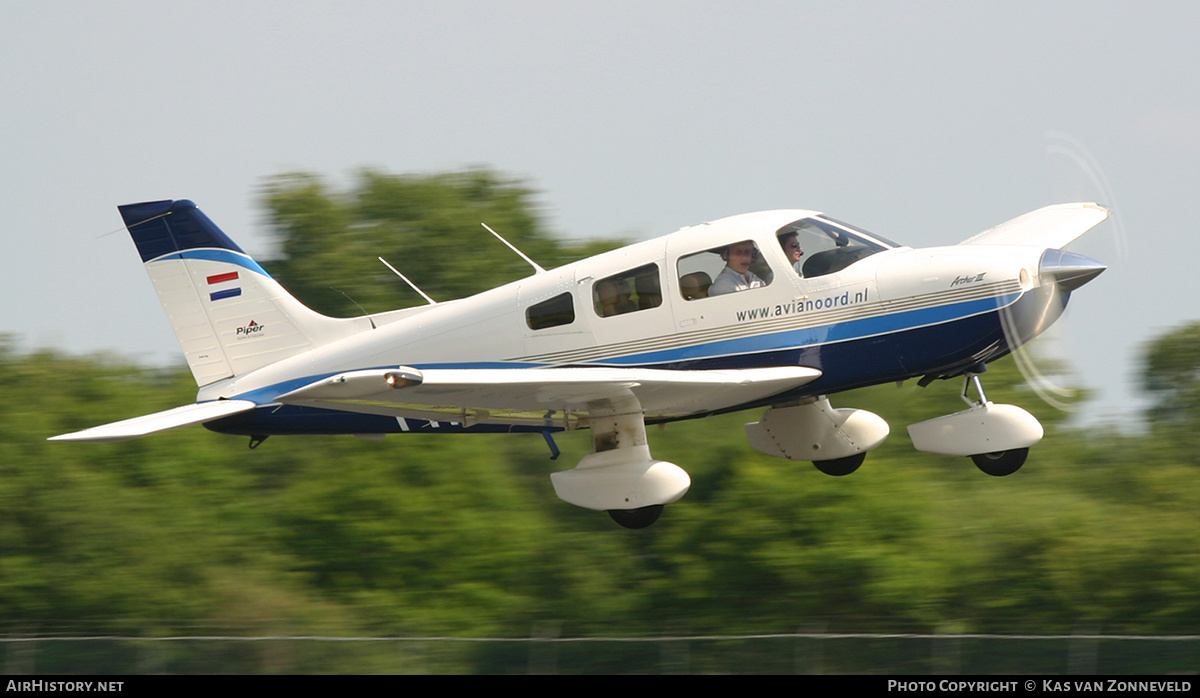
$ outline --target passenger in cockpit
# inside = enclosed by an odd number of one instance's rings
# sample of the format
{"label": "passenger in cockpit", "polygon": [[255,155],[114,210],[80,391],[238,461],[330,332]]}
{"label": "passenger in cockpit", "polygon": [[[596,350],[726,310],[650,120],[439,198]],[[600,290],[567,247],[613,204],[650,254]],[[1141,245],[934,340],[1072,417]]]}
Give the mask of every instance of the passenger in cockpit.
{"label": "passenger in cockpit", "polygon": [[599,314],[603,317],[609,317],[634,311],[639,308],[631,299],[628,283],[624,279],[616,278],[614,279],[604,279],[596,284],[596,293],[600,307]]}
{"label": "passenger in cockpit", "polygon": [[729,245],[719,254],[726,264],[707,291],[709,297],[766,286],[765,282],[750,270],[757,254],[757,250],[753,242],[748,240]]}

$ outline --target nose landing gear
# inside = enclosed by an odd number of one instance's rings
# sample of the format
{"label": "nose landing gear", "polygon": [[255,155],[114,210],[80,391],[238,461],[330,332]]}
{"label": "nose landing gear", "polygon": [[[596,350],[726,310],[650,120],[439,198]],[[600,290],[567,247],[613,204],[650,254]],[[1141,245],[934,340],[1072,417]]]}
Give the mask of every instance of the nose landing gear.
{"label": "nose landing gear", "polygon": [[[968,456],[982,472],[994,476],[1005,476],[1014,473],[1025,463],[1030,447],[1040,441],[1044,433],[1042,426],[1030,413],[1014,405],[992,403],[986,399],[978,372],[966,372],[961,398],[971,407],[967,410],[910,425],[908,430],[916,450],[949,455]],[[977,400],[968,396],[971,385],[976,389]]]}

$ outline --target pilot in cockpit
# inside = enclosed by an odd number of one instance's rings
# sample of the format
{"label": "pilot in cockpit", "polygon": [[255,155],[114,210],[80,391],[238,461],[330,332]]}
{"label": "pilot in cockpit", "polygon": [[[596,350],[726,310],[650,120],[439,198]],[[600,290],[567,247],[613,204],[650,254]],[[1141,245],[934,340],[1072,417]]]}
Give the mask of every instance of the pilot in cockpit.
{"label": "pilot in cockpit", "polygon": [[779,241],[788,260],[792,265],[798,275],[803,276],[802,268],[804,252],[799,240],[796,232],[790,232],[780,236]]}

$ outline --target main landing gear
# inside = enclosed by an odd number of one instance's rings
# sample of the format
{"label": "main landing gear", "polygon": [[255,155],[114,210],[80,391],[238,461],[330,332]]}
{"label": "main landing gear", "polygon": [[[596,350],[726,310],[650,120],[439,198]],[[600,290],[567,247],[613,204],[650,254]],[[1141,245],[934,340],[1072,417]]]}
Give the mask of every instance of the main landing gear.
{"label": "main landing gear", "polygon": [[[1013,474],[1025,463],[1030,447],[1040,441],[1044,433],[1042,425],[1030,414],[1018,406],[988,402],[977,372],[966,372],[961,399],[971,406],[968,410],[910,425],[908,430],[914,446],[917,450],[942,454],[970,457],[977,467],[986,474],[999,477]],[[977,399],[970,398],[968,394],[971,386],[975,388]]]}
{"label": "main landing gear", "polygon": [[832,476],[844,476],[856,471],[865,459],[866,453],[880,445],[889,434],[890,428],[882,418],[866,410],[845,408],[834,409],[826,398],[822,396],[796,405],[771,407],[761,416],[760,421],[744,425],[751,447],[767,455],[794,460],[810,460],[819,471]]}
{"label": "main landing gear", "polygon": [[638,529],[650,526],[659,518],[665,505],[679,500],[690,488],[690,476],[674,463],[653,459],[648,448],[642,409],[637,399],[631,393],[624,396],[599,400],[589,404],[589,420],[594,452],[584,457],[574,469],[552,473],[551,478],[557,495],[566,502],[597,511],[607,511],[614,521],[625,528]]}
{"label": "main landing gear", "polygon": [[664,505],[654,505],[631,510],[622,510],[616,509],[608,510],[610,517],[622,527],[630,529],[640,529],[645,528],[657,521],[664,509]]}
{"label": "main landing gear", "polygon": [[970,456],[977,467],[986,474],[998,477],[1009,475],[1017,471],[1025,463],[1029,452],[1029,448],[1022,448],[1005,451],[974,455]]}
{"label": "main landing gear", "polygon": [[813,461],[814,466],[823,473],[832,476],[844,476],[855,472],[864,461],[867,453],[859,453],[859,454],[831,460],[823,460]]}

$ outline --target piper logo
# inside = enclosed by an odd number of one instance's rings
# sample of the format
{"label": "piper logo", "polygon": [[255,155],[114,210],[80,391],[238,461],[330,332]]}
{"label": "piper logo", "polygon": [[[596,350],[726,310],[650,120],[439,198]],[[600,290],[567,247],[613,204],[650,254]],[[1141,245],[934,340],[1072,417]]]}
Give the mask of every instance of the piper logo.
{"label": "piper logo", "polygon": [[249,337],[258,333],[265,329],[265,325],[251,320],[247,325],[237,328],[235,332],[235,339],[241,339]]}

